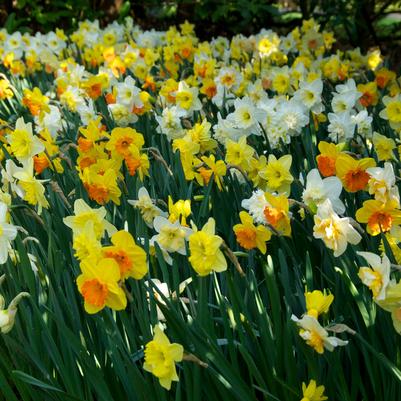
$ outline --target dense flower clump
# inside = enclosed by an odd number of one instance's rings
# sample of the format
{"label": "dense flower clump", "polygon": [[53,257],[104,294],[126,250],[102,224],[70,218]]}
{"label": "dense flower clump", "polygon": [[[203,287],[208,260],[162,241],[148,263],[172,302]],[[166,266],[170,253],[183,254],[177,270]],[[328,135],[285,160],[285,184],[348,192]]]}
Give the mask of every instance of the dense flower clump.
{"label": "dense flower clump", "polygon": [[[401,150],[401,79],[387,67],[379,51],[334,50],[335,36],[310,19],[284,37],[268,29],[249,37],[237,35],[230,41],[222,37],[201,43],[189,22],[165,31],[142,31],[129,19],[100,28],[98,23],[86,21],[69,37],[61,30],[43,35],[0,32],[0,112],[1,122],[0,261],[10,281],[26,260],[33,271],[33,288],[22,280],[17,301],[7,310],[0,296],[0,329],[5,334],[15,325],[16,303],[30,291],[31,297],[20,302],[44,307],[53,297],[51,290],[55,273],[49,274],[47,266],[62,263],[62,273],[75,281],[75,302],[69,312],[83,319],[102,319],[116,322],[108,332],[111,343],[117,335],[128,339],[126,354],[143,351],[132,363],[141,366],[140,380],[151,380],[150,371],[168,391],[182,385],[199,368],[225,388],[220,399],[279,399],[326,400],[324,383],[333,399],[356,399],[337,389],[345,371],[374,348],[397,377],[400,347],[390,352],[380,345],[383,338],[401,335],[401,210],[399,189]],[[78,329],[76,341],[86,345],[85,330]],[[43,323],[56,312],[47,305]],[[352,395],[364,394],[350,385]],[[293,366],[282,369],[280,359]],[[99,348],[88,349],[88,359]],[[77,363],[84,377],[85,364]],[[368,351],[359,349],[371,341]],[[238,376],[238,388],[231,387]],[[337,362],[335,372],[328,367]]]}

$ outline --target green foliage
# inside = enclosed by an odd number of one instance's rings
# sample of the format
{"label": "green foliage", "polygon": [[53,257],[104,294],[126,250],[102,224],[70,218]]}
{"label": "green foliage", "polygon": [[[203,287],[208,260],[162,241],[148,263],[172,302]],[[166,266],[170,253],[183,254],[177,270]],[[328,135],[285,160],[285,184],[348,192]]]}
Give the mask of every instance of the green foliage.
{"label": "green foliage", "polygon": [[62,28],[68,30],[76,29],[79,21],[86,19],[99,19],[107,21],[110,16],[123,18],[129,14],[131,5],[129,1],[122,2],[118,11],[114,12],[113,1],[71,0],[18,0],[7,7],[6,6],[7,17],[4,23],[5,28],[10,32],[18,30],[22,32],[31,32],[39,29],[43,32],[47,32],[58,28]]}

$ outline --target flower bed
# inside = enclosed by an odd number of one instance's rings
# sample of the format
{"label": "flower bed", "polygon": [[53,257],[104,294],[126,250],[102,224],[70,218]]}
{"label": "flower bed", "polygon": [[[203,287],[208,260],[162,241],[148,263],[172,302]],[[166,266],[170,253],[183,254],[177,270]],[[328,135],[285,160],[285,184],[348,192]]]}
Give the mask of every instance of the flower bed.
{"label": "flower bed", "polygon": [[1,311],[0,384],[6,401],[53,400],[314,400],[397,400],[401,391],[400,351],[401,315],[401,251],[401,215],[399,193],[401,110],[400,81],[376,50],[364,55],[357,49],[342,52],[331,50],[336,39],[310,19],[284,37],[265,29],[253,37],[236,36],[230,41],[222,37],[200,43],[188,22],[165,32],[140,30],[130,19],[100,29],[98,23],[86,21],[69,37],[60,30],[44,35],[0,32],[0,88],[1,170],[0,215]]}

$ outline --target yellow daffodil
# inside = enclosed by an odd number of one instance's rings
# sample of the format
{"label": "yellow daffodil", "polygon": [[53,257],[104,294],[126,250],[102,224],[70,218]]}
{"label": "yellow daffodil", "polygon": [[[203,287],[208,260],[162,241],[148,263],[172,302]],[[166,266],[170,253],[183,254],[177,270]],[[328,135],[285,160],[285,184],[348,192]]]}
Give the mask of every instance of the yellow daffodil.
{"label": "yellow daffodil", "polygon": [[226,176],[227,170],[227,166],[223,160],[215,160],[214,154],[209,156],[202,156],[201,159],[203,162],[205,164],[198,168],[195,177],[199,184],[204,185],[208,185],[211,177],[213,176],[215,182],[220,192],[223,188],[223,181],[222,177]]}
{"label": "yellow daffodil", "polygon": [[93,314],[98,312],[106,306],[118,311],[126,308],[127,300],[124,292],[120,287],[118,283],[120,279],[120,271],[118,263],[113,258],[104,258],[99,260],[95,254],[83,260],[80,265],[82,273],[77,279],[78,290],[82,295],[84,299],[84,306],[87,313]]}
{"label": "yellow daffodil", "polygon": [[134,239],[130,233],[122,230],[113,234],[111,238],[112,246],[103,247],[102,252],[104,257],[114,259],[118,264],[122,281],[130,276],[137,280],[142,279],[146,274],[148,270],[145,251],[135,243]]}
{"label": "yellow daffodil", "polygon": [[8,142],[10,145],[11,150],[14,156],[22,163],[26,162],[34,156],[44,151],[45,147],[38,137],[33,134],[32,127],[32,123],[25,123],[23,118],[21,116],[16,123],[15,130],[10,134],[7,137]]}
{"label": "yellow daffodil", "polygon": [[315,380],[310,380],[309,384],[302,383],[302,388],[303,398],[299,401],[323,401],[328,399],[328,397],[324,395],[325,387],[321,385],[322,386],[317,386],[317,384]]}
{"label": "yellow daffodil", "polygon": [[188,200],[179,200],[175,203],[174,204],[170,195],[168,198],[169,216],[169,220],[173,223],[178,220],[180,220],[181,225],[185,226],[187,225],[186,218],[190,216],[192,212],[191,211],[191,201],[187,199]]}
{"label": "yellow daffodil", "polygon": [[242,136],[238,142],[233,141],[229,139],[226,143],[226,157],[225,159],[227,163],[238,166],[246,171],[248,169],[250,160],[254,154],[254,150],[251,146],[247,145],[246,136]]}
{"label": "yellow daffodil", "polygon": [[336,162],[336,175],[342,182],[345,190],[349,192],[355,192],[366,189],[370,176],[366,170],[371,167],[375,167],[376,164],[373,158],[364,158],[357,160],[347,154],[342,153],[337,157]]}
{"label": "yellow daffodil", "polygon": [[289,203],[287,197],[283,195],[274,195],[267,192],[266,191],[265,196],[267,203],[263,211],[264,217],[266,222],[274,228],[280,235],[289,236],[291,235],[290,215],[289,208]]}
{"label": "yellow daffodil", "polygon": [[208,222],[203,227],[201,231],[196,231],[189,236],[189,248],[190,252],[189,261],[196,272],[201,276],[205,276],[211,273],[212,271],[221,272],[227,269],[227,262],[220,248],[223,241],[221,237],[215,235],[215,222],[213,218],[209,218]]}
{"label": "yellow daffodil", "polygon": [[242,211],[240,214],[241,224],[234,225],[233,229],[235,233],[238,243],[244,248],[248,250],[252,249],[257,248],[264,254],[266,253],[266,243],[271,237],[271,232],[265,227],[261,225],[257,226],[254,225],[252,217],[246,212]]}
{"label": "yellow daffodil", "polygon": [[356,213],[356,219],[358,222],[367,224],[367,232],[374,237],[382,232],[384,233],[389,231],[393,226],[401,224],[401,211],[398,202],[393,200],[390,200],[384,203],[374,199],[364,201],[362,208],[358,209]]}
{"label": "yellow daffodil", "polygon": [[179,381],[179,380],[176,370],[175,363],[182,361],[184,351],[182,345],[175,343],[171,343],[168,338],[163,332],[157,324],[154,328],[154,339],[146,344],[144,353],[145,355],[145,361],[143,366],[145,370],[151,373],[158,378],[161,386],[170,391],[172,381]]}
{"label": "yellow daffodil", "polygon": [[267,187],[271,192],[277,191],[278,193],[290,195],[290,186],[293,181],[293,177],[290,172],[291,165],[292,161],[292,155],[284,155],[278,159],[271,153],[268,158],[267,164],[265,168],[258,173],[266,182]]}
{"label": "yellow daffodil", "polygon": [[320,154],[316,157],[317,165],[320,173],[325,177],[336,175],[336,162],[337,158],[341,152],[341,148],[343,147],[343,144],[337,144],[329,143],[324,141],[320,141],[318,147]]}
{"label": "yellow daffodil", "polygon": [[110,223],[105,219],[107,212],[104,207],[96,208],[92,208],[82,199],[77,199],[74,203],[74,216],[69,216],[64,218],[63,221],[65,225],[72,229],[74,236],[80,233],[85,227],[88,221],[92,221],[94,233],[96,238],[100,239],[103,235],[106,230],[109,235],[111,235],[116,232],[116,228]]}
{"label": "yellow daffodil", "polygon": [[48,97],[43,95],[39,88],[35,87],[32,91],[28,89],[23,90],[24,96],[22,102],[25,106],[29,108],[30,113],[34,116],[38,116],[41,112],[49,112],[50,110],[48,105],[49,101]]}
{"label": "yellow daffodil", "polygon": [[387,137],[376,132],[373,135],[373,142],[374,148],[377,154],[379,162],[380,161],[385,161],[390,160],[394,158],[393,150],[395,149],[396,145],[396,144],[393,139]]}
{"label": "yellow daffodil", "polygon": [[315,291],[305,293],[305,299],[307,312],[307,315],[315,317],[317,319],[320,314],[327,313],[331,304],[335,297],[331,294],[326,294],[325,289],[323,292],[318,290],[313,290]]}

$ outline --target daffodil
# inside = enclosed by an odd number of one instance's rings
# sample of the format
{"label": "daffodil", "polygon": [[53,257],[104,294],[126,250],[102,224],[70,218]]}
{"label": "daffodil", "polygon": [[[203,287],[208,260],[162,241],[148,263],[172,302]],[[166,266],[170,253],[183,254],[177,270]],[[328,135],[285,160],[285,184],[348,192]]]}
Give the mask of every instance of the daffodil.
{"label": "daffodil", "polygon": [[299,334],[306,342],[310,346],[317,352],[320,354],[323,354],[325,349],[331,352],[338,346],[344,346],[348,344],[348,341],[345,341],[333,336],[329,336],[329,335],[325,328],[323,328],[315,317],[307,315],[303,315],[302,319],[298,319],[296,316],[292,315],[291,318],[297,324],[300,329]]}
{"label": "daffodil", "polygon": [[[5,302],[4,297],[0,294],[0,331],[2,334],[6,334],[10,332],[14,326],[15,322],[16,315],[18,310],[18,305],[24,297],[28,297],[31,295],[26,292],[21,292],[13,298],[13,299],[9,304],[7,308],[5,308]],[[0,283],[3,281],[5,276],[3,275],[0,279]]]}
{"label": "daffodil", "polygon": [[29,108],[30,113],[34,116],[36,116],[43,112],[47,112],[50,110],[48,105],[49,99],[47,96],[43,95],[39,88],[35,87],[32,91],[28,89],[24,89],[23,93],[24,95],[22,102],[25,106]]}
{"label": "daffodil", "polygon": [[370,176],[366,169],[377,166],[373,158],[365,158],[357,160],[347,154],[341,153],[336,159],[336,175],[342,182],[345,190],[349,192],[356,192],[360,190],[364,190],[367,186]]}
{"label": "daffodil", "polygon": [[373,253],[369,252],[356,252],[361,256],[367,261],[370,267],[360,267],[358,275],[364,284],[369,287],[373,294],[374,299],[379,301],[385,299],[386,295],[386,289],[389,284],[390,280],[390,262],[387,256],[385,255],[381,258],[377,255]]}
{"label": "daffodil", "polygon": [[135,145],[140,150],[144,144],[144,140],[143,135],[132,128],[127,127],[123,128],[117,127],[111,131],[110,139],[106,146],[106,149],[110,150],[115,157],[119,157],[123,158],[129,155],[129,148],[131,144]]}
{"label": "daffodil", "polygon": [[328,399],[328,397],[324,395],[325,387],[321,385],[322,386],[317,386],[317,384],[315,380],[310,380],[309,384],[302,383],[302,388],[303,398],[299,401],[323,401]]}
{"label": "daffodil", "polygon": [[393,325],[398,334],[401,334],[401,280],[397,283],[394,281],[390,281],[386,287],[385,298],[381,300],[376,298],[375,301],[380,307],[387,311],[391,313],[392,321],[393,321]]}
{"label": "daffodil", "polygon": [[112,258],[104,258],[99,260],[98,255],[92,255],[81,262],[80,267],[82,273],[78,276],[77,281],[78,290],[82,295],[84,299],[84,306],[87,313],[93,314],[98,312],[107,306],[115,310],[122,310],[126,308],[127,300],[124,292],[118,283],[120,279],[120,269],[118,263]]}
{"label": "daffodil", "polygon": [[222,238],[215,234],[215,222],[213,218],[209,218],[208,222],[203,226],[202,230],[196,231],[189,236],[189,248],[190,252],[189,261],[196,272],[201,276],[205,276],[211,273],[212,271],[221,272],[227,269],[227,263],[222,251],[219,249],[223,242]]}
{"label": "daffodil", "polygon": [[101,161],[99,161],[84,169],[82,175],[82,180],[90,199],[95,200],[98,204],[103,205],[111,201],[118,205],[120,204],[121,189],[118,186],[118,174],[113,166],[107,166]]}
{"label": "daffodil", "polygon": [[264,218],[264,223],[266,223],[273,227],[275,231],[279,233],[280,235],[289,236],[291,235],[291,230],[289,206],[288,198],[284,195],[274,195],[267,192],[264,195],[265,200],[263,212]]}
{"label": "daffodil", "polygon": [[8,250],[11,242],[16,238],[17,234],[17,229],[14,225],[10,224],[7,218],[8,208],[6,204],[0,201],[0,264],[6,263],[8,256]]}
{"label": "daffodil", "polygon": [[212,153],[210,156],[202,156],[201,159],[204,164],[197,169],[197,173],[195,176],[200,185],[208,185],[211,177],[213,176],[214,181],[217,185],[218,189],[221,191],[223,188],[223,178],[227,172],[227,166],[223,160],[218,160],[216,161],[215,157]]}
{"label": "daffodil", "polygon": [[125,279],[132,276],[134,279],[139,280],[144,277],[148,270],[145,251],[136,244],[131,234],[122,230],[113,234],[111,238],[112,245],[103,248],[102,252],[105,258],[113,258],[118,264],[120,269],[121,279]]}
{"label": "daffodil", "polygon": [[194,160],[194,156],[198,153],[200,149],[200,145],[192,140],[190,136],[186,135],[185,137],[173,140],[173,150],[175,151],[180,150],[180,158],[186,179],[191,180],[195,177],[195,173],[193,167]]}
{"label": "daffodil", "polygon": [[145,187],[141,187],[138,191],[138,200],[128,200],[128,203],[140,211],[142,217],[147,225],[152,228],[153,226],[153,221],[155,217],[160,216],[167,217],[167,213],[163,212],[160,208],[155,205],[153,200],[151,199],[147,190]]}
{"label": "daffodil", "polygon": [[22,187],[23,193],[23,199],[27,201],[30,205],[38,206],[38,213],[41,214],[42,208],[48,208],[49,204],[45,196],[45,188],[42,184],[47,180],[39,180],[34,176],[33,165],[34,164],[33,159],[29,159],[25,164],[23,169],[18,171],[13,175],[17,180],[18,186]]}
{"label": "daffodil", "polygon": [[90,255],[95,254],[99,254],[101,251],[101,244],[98,237],[96,235],[94,229],[94,220],[87,220],[82,230],[80,230],[74,235],[73,242],[73,248],[75,252],[74,256],[81,261]]}
{"label": "daffodil", "polygon": [[191,129],[187,131],[187,135],[191,138],[192,141],[199,144],[199,150],[202,154],[207,151],[213,151],[217,146],[217,141],[212,138],[210,129],[212,125],[205,119],[200,123],[196,123]]}
{"label": "daffodil", "polygon": [[385,203],[388,201],[395,201],[399,204],[399,192],[396,186],[396,179],[393,167],[391,163],[386,162],[383,167],[373,167],[366,170],[370,176],[368,183],[369,194],[374,195],[375,199],[380,202]]}
{"label": "daffodil", "polygon": [[316,157],[317,165],[318,169],[322,176],[327,177],[336,175],[336,160],[340,153],[343,146],[343,144],[339,144],[329,143],[324,141],[320,141],[318,145],[318,150],[319,148],[320,154]]}
{"label": "daffodil", "polygon": [[395,200],[390,200],[384,203],[378,200],[371,199],[364,202],[362,208],[358,209],[356,213],[356,219],[358,222],[367,224],[367,232],[374,237],[382,232],[384,233],[389,231],[393,226],[401,224],[401,211],[398,202]]}
{"label": "daffodil", "polygon": [[11,134],[7,135],[7,139],[13,154],[21,163],[25,163],[34,156],[44,151],[45,147],[39,138],[34,135],[32,129],[32,123],[25,123],[23,118],[21,117],[16,121],[15,130]]}
{"label": "daffodil", "polygon": [[397,74],[393,71],[388,70],[388,69],[383,67],[375,72],[375,81],[378,87],[382,89],[386,87],[389,83],[391,81],[395,79]]}
{"label": "daffodil", "polygon": [[305,299],[307,312],[307,315],[315,317],[317,319],[320,314],[327,313],[334,299],[333,295],[329,293],[327,294],[325,290],[323,292],[318,290],[313,290],[315,291],[305,293]]}
{"label": "daffodil", "polygon": [[375,106],[378,102],[378,95],[377,86],[376,82],[369,82],[365,84],[358,84],[357,87],[358,90],[362,95],[359,100],[362,106],[367,107],[371,106]]}
{"label": "daffodil", "polygon": [[226,142],[226,157],[225,159],[227,163],[235,165],[241,168],[246,171],[248,169],[250,160],[254,153],[255,152],[253,148],[247,144],[246,136],[242,136],[238,142],[233,141],[229,139]]}
{"label": "daffodil", "polygon": [[361,237],[351,224],[349,218],[345,217],[341,218],[335,213],[331,204],[330,200],[327,200],[318,207],[316,215],[314,217],[314,222],[313,235],[315,238],[322,239],[327,247],[334,251],[334,256],[337,257],[344,253],[349,242],[354,245],[361,241]]}
{"label": "daffodil", "polygon": [[377,154],[379,162],[380,161],[385,161],[389,160],[394,159],[393,149],[394,150],[396,146],[396,145],[393,139],[387,137],[376,132],[373,135],[373,142],[374,148]]}
{"label": "daffodil", "polygon": [[107,231],[108,235],[112,235],[117,230],[114,226],[105,219],[107,212],[104,207],[96,208],[92,208],[82,199],[77,199],[74,203],[74,216],[68,216],[63,219],[65,225],[72,229],[74,236],[78,234],[85,229],[85,226],[88,221],[93,221],[93,229],[95,237],[99,239],[103,236],[104,232]]}
{"label": "daffodil", "polygon": [[185,200],[180,199],[175,204],[173,201],[171,197],[170,195],[168,198],[169,216],[169,220],[173,223],[178,220],[180,220],[182,226],[187,226],[187,224],[186,220],[191,214],[192,213],[191,208],[191,202],[189,199]]}
{"label": "daffodil", "polygon": [[267,164],[265,168],[258,173],[266,182],[267,188],[272,192],[276,191],[281,194],[289,195],[291,190],[290,189],[291,184],[293,181],[293,177],[290,172],[292,161],[292,155],[284,155],[278,159],[271,153],[268,158]]}
{"label": "daffodil", "polygon": [[178,220],[172,223],[166,218],[161,216],[157,216],[154,220],[153,224],[155,229],[158,233],[152,239],[157,242],[161,248],[170,253],[173,252],[178,252],[179,254],[186,255],[186,249],[185,242],[188,238],[192,231],[190,228],[182,226]]}
{"label": "daffodil", "polygon": [[234,225],[233,229],[237,239],[237,242],[244,248],[248,250],[252,249],[257,248],[264,254],[266,253],[266,243],[271,237],[271,231],[262,225],[255,226],[252,218],[249,214],[244,211],[240,213],[241,224]]}
{"label": "daffodil", "polygon": [[143,366],[145,370],[151,373],[158,378],[161,386],[170,391],[172,381],[179,381],[175,365],[178,362],[182,361],[184,352],[182,345],[176,343],[172,343],[157,324],[154,328],[154,336],[152,340],[146,344],[144,353],[145,355],[145,361]]}
{"label": "daffodil", "polygon": [[385,107],[379,114],[380,117],[389,121],[391,127],[397,130],[401,129],[401,94],[393,97],[388,96],[384,96],[382,100]]}
{"label": "daffodil", "polygon": [[316,211],[316,209],[321,203],[327,199],[330,199],[333,209],[338,213],[344,213],[345,209],[343,202],[339,198],[342,191],[342,182],[336,177],[329,177],[322,179],[318,169],[312,169],[307,176],[307,182],[305,190],[303,191],[302,198],[304,202],[312,211]]}
{"label": "daffodil", "polygon": [[178,89],[177,89],[175,97],[178,110],[183,111],[186,115],[190,115],[194,111],[200,110],[202,107],[201,103],[198,97],[198,88],[194,87],[189,87],[185,81],[180,81],[178,85]]}

